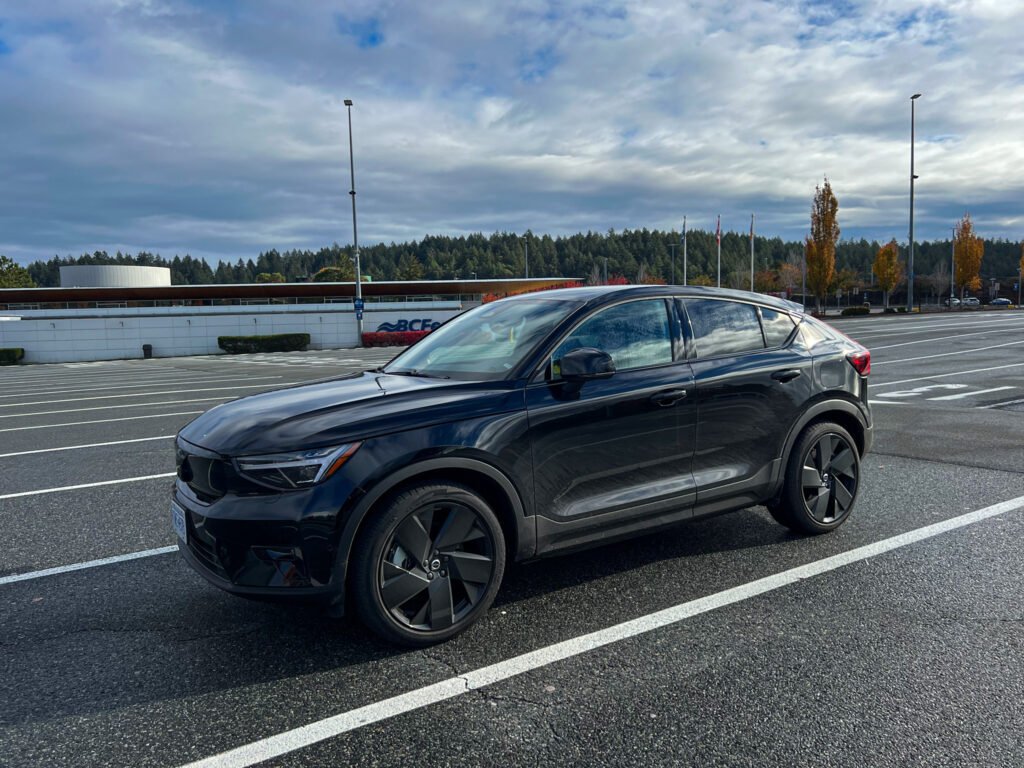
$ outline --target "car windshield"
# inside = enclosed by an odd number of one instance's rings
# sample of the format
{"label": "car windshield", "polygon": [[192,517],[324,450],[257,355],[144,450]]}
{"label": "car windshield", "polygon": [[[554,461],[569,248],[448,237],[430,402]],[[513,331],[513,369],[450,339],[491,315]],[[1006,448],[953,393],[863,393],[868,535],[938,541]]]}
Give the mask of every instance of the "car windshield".
{"label": "car windshield", "polygon": [[385,367],[384,373],[473,380],[490,380],[503,378],[525,358],[579,303],[570,301],[545,299],[516,299],[485,304],[461,314],[424,338]]}

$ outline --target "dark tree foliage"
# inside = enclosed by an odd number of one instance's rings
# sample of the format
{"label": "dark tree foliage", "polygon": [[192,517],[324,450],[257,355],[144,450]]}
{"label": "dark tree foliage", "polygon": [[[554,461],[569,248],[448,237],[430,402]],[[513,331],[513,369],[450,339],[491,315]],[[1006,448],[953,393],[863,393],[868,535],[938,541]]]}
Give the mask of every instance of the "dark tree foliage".
{"label": "dark tree foliage", "polygon": [[[523,277],[525,272],[523,235],[512,232],[500,232],[487,236],[479,233],[457,237],[430,235],[418,241],[364,246],[360,251],[362,272],[376,281],[405,279],[502,278]],[[634,283],[642,267],[648,281],[671,281],[670,244],[681,242],[679,231],[637,230],[589,232],[557,237],[528,233],[530,276],[588,279],[595,273],[611,275],[621,275]],[[335,243],[316,250],[263,251],[254,259],[217,263],[213,269],[204,259],[187,255],[170,259],[144,251],[134,255],[101,251],[76,257],[58,257],[30,264],[26,269],[38,287],[59,287],[59,266],[77,264],[130,264],[170,267],[173,284],[251,283],[262,273],[282,273],[288,282],[311,280],[320,269],[351,265],[352,248]],[[836,271],[848,269],[870,282],[872,265],[881,243],[863,239],[841,240],[836,247]],[[981,277],[1011,278],[1017,274],[1020,244],[1009,240],[986,240]],[[689,230],[687,237],[690,280],[716,275],[716,248],[714,231]],[[803,241],[755,237],[756,270],[775,269],[793,256],[798,265],[805,248]],[[738,271],[750,275],[749,235],[745,232],[725,232],[722,238],[722,277]],[[949,239],[915,244],[915,272],[924,275],[934,270],[942,259],[948,261],[951,247]],[[682,281],[681,248],[676,249],[676,280]],[[901,246],[900,259],[905,258],[905,246]]]}

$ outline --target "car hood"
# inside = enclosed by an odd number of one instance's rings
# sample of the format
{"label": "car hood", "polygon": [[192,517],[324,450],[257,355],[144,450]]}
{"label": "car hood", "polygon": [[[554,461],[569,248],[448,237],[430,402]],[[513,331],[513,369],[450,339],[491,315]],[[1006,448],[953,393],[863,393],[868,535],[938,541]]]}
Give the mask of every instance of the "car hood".
{"label": "car hood", "polygon": [[522,393],[516,394],[509,382],[467,382],[368,372],[330,380],[284,388],[248,396],[214,407],[185,426],[179,434],[186,441],[219,454],[231,456],[321,447],[398,431],[482,415],[511,411],[522,406]]}

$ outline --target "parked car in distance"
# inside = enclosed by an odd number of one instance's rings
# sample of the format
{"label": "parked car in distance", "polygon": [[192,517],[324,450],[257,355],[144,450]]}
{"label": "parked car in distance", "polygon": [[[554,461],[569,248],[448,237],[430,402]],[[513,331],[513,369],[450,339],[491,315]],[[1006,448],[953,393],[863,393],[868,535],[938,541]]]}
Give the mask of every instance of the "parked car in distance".
{"label": "parked car in distance", "polygon": [[965,306],[980,306],[980,300],[975,297],[967,297],[962,300],[962,304]]}
{"label": "parked car in distance", "polygon": [[958,298],[954,297],[950,297],[952,298],[948,298],[944,301],[945,306],[953,307],[960,306],[961,302]]}
{"label": "parked car in distance", "polygon": [[1011,300],[1007,298],[999,297],[994,299],[989,303],[993,306],[1011,306],[1012,304]]}
{"label": "parked car in distance", "polygon": [[628,286],[564,289],[513,297],[475,307],[448,322],[378,369],[253,395],[214,407],[184,427],[176,438],[177,473],[171,511],[180,551],[190,565],[216,586],[247,597],[325,601],[335,616],[351,607],[378,636],[398,644],[422,646],[451,638],[484,615],[496,595],[508,562],[562,553],[662,529],[683,521],[764,504],[776,521],[797,532],[814,535],[834,530],[848,519],[862,487],[861,458],[872,444],[868,350],[790,302],[759,294],[697,287]]}

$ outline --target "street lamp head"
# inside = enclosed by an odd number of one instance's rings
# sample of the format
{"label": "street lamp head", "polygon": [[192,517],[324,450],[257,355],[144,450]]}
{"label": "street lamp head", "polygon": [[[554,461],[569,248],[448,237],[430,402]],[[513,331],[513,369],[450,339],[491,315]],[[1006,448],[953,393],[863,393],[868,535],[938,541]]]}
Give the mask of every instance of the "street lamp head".
{"label": "street lamp head", "polygon": [[350,107],[353,105],[353,101],[350,99],[344,99],[344,105]]}
{"label": "street lamp head", "polygon": [[911,100],[915,100],[919,98],[922,94],[920,93],[916,93],[910,97]]}

